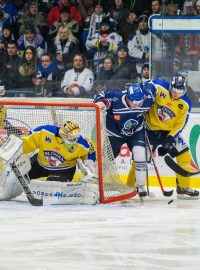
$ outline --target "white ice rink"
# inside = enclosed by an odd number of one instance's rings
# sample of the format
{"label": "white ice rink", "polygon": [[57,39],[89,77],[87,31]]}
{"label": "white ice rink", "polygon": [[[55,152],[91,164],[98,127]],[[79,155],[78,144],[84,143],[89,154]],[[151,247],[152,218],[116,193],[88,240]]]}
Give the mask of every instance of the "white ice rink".
{"label": "white ice rink", "polygon": [[143,203],[137,198],[121,203],[115,203],[108,205],[84,206],[55,206],[33,207],[22,197],[16,201],[0,202],[0,270],[124,270],[166,270],[171,269],[200,270],[200,200],[194,201],[180,201],[173,195],[174,203],[168,204],[169,198],[163,196],[159,188],[152,188],[149,190],[157,196],[153,199],[149,198]]}

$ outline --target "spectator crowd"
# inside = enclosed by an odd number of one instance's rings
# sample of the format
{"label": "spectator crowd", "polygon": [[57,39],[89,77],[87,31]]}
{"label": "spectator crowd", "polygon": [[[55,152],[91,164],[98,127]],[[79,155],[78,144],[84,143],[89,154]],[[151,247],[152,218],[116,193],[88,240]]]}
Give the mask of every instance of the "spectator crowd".
{"label": "spectator crowd", "polygon": [[[200,16],[200,0],[168,0],[164,1],[158,0],[142,0],[138,1],[126,0],[44,0],[31,1],[15,0],[0,0],[0,86],[5,88],[5,96],[32,96],[45,97],[60,96],[64,97],[75,96],[91,97],[96,93],[106,89],[122,89],[126,83],[140,81],[144,83],[149,77],[149,64],[151,41],[148,20],[151,15],[176,16],[184,15],[191,16]],[[200,48],[200,34],[185,34],[175,36],[173,47],[173,58],[170,64],[174,73],[182,71],[199,70]],[[151,57],[155,58],[154,68],[164,74],[165,69],[160,69],[164,53],[167,59],[172,43],[169,38],[157,35],[152,35],[154,50]]]}

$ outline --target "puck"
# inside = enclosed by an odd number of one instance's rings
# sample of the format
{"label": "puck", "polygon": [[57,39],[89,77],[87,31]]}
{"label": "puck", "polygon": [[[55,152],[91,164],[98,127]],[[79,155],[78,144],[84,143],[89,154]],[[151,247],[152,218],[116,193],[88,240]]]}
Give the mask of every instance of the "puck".
{"label": "puck", "polygon": [[168,204],[171,204],[173,201],[173,199],[169,201]]}

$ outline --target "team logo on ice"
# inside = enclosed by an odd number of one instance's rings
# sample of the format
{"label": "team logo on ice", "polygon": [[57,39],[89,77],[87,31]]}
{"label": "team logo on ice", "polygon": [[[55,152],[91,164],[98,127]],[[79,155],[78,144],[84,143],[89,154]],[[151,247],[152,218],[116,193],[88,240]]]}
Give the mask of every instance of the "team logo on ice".
{"label": "team logo on ice", "polygon": [[163,122],[168,120],[174,117],[175,117],[175,115],[170,109],[163,106],[158,106],[157,109],[157,114],[160,121]]}
{"label": "team logo on ice", "polygon": [[130,119],[131,120],[126,121],[123,128],[121,132],[122,135],[131,136],[133,135],[134,131],[135,128],[138,123],[136,120]]}

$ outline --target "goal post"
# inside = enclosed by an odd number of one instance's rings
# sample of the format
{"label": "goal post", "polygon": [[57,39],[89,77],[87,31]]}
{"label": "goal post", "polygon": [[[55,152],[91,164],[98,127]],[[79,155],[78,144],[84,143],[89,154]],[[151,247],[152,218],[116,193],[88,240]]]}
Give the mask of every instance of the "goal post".
{"label": "goal post", "polygon": [[[95,142],[97,154],[98,179],[100,203],[109,203],[132,198],[137,192],[128,186],[122,181],[118,172],[117,163],[116,165],[106,128],[106,111],[101,111],[99,107],[89,99],[69,98],[46,98],[42,99],[32,98],[11,98],[13,99],[4,98],[0,100],[0,106],[4,105],[7,109],[7,121],[18,130],[20,130],[24,133],[26,133],[40,125],[55,124],[60,126],[68,120],[74,120],[80,125],[80,132],[83,137],[96,141]],[[73,181],[79,181],[82,176],[80,170],[77,169]],[[6,133],[5,129],[1,127],[0,130],[0,138],[10,135]]]}

